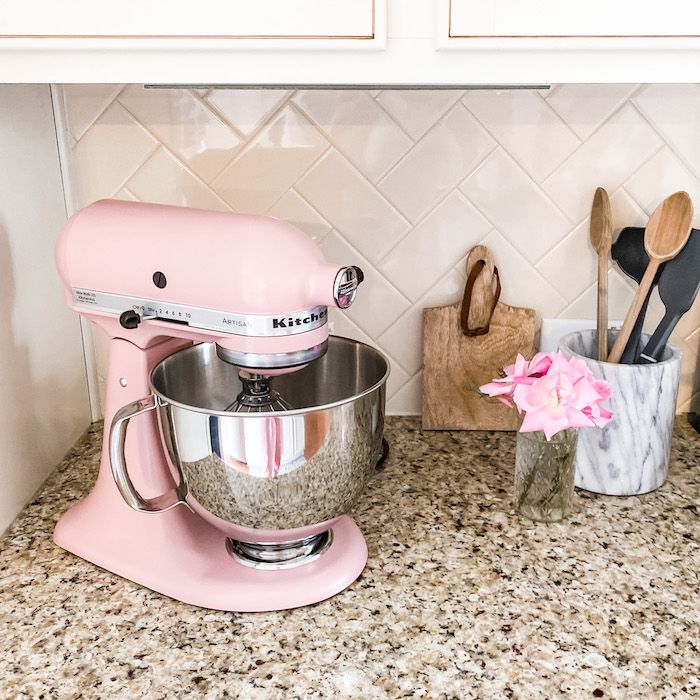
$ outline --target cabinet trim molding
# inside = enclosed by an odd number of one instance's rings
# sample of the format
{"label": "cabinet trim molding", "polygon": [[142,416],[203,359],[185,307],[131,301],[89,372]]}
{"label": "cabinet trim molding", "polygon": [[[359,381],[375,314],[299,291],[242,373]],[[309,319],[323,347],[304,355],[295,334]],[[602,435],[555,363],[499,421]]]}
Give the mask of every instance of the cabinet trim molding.
{"label": "cabinet trim molding", "polygon": [[278,33],[208,34],[176,33],[159,34],[147,33],[126,33],[116,34],[94,33],[5,33],[0,32],[0,39],[21,40],[63,40],[74,41],[97,40],[196,40],[200,41],[217,40],[233,40],[246,42],[245,49],[250,49],[252,42],[260,41],[265,43],[264,48],[270,48],[270,44],[283,47],[287,44],[298,47],[306,42],[314,44],[318,42],[335,41],[353,42],[358,41],[384,44],[386,29],[386,0],[371,0],[371,24],[369,34],[319,33]]}
{"label": "cabinet trim molding", "polygon": [[[572,41],[579,40],[586,40],[585,45],[591,47],[609,48],[629,46],[633,45],[638,48],[655,48],[653,43],[647,44],[645,40],[667,40],[700,39],[700,34],[690,33],[647,33],[625,34],[559,33],[496,34],[460,33],[454,27],[454,3],[466,0],[438,0],[438,16],[437,20],[438,44],[442,48],[450,46],[460,48],[468,48],[488,42],[496,42],[499,48],[532,42],[538,42],[540,47],[547,46],[554,40]],[[480,5],[483,7],[487,0],[481,0]]]}

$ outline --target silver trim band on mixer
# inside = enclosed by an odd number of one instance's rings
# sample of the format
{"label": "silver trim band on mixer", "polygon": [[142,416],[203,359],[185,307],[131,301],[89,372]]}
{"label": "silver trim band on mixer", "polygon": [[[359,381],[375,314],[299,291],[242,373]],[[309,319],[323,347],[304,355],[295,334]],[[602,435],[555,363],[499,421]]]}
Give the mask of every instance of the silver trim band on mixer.
{"label": "silver trim band on mixer", "polygon": [[296,351],[281,353],[255,353],[232,350],[216,344],[216,351],[219,358],[231,364],[244,368],[256,369],[260,368],[273,369],[289,368],[307,364],[325,354],[328,346],[327,340],[312,347]]}
{"label": "silver trim band on mixer", "polygon": [[243,336],[269,337],[294,335],[316,329],[327,323],[327,306],[321,306],[285,314],[248,314],[229,312],[123,295],[102,292],[80,288],[72,288],[73,303],[77,311],[100,311],[118,315],[128,310],[133,310],[146,319],[182,323],[194,328]]}

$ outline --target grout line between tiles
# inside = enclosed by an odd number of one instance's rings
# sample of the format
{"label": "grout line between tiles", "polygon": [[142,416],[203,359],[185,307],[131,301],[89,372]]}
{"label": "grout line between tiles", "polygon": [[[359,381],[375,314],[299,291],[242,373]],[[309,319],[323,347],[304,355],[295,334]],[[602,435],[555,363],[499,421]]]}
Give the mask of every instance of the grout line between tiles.
{"label": "grout line between tiles", "polygon": [[[382,265],[402,242],[410,236],[413,231],[424,223],[429,217],[433,215],[440,206],[450,197],[454,194],[460,197],[481,216],[491,226],[493,226],[491,222],[483,216],[479,209],[473,204],[459,188],[459,182],[443,196],[437,200],[423,216],[417,220],[415,224],[411,224],[409,230],[401,238],[396,241],[388,252],[380,258],[377,264]],[[473,172],[489,157],[490,153],[474,168]]]}
{"label": "grout line between tiles", "polygon": [[[118,101],[119,97],[129,85],[123,84],[121,86],[107,104],[83,131],[81,135],[77,139],[74,135],[75,141],[74,148],[87,133],[114,103]],[[64,93],[63,91],[64,85],[60,85],[61,101],[64,101]]]}
{"label": "grout line between tiles", "polygon": [[[533,263],[533,266],[537,266],[548,256],[560,247],[575,233],[577,229],[590,219],[590,214],[586,214],[570,231],[551,248],[540,257],[537,261]],[[610,196],[611,199],[621,192],[628,196],[638,207],[643,213],[646,213],[645,209],[639,205],[637,201],[633,198],[625,188],[623,183],[618,186],[612,193]],[[640,169],[659,152],[657,151],[648,158],[640,167]],[[637,171],[630,176],[631,178]]]}
{"label": "grout line between tiles", "polygon": [[[386,282],[388,286],[392,289],[412,307],[413,303],[387,276],[383,274],[371,260],[353,245],[352,241],[348,240],[340,229],[334,226],[333,229],[343,240],[352,251],[354,253],[367,262],[374,272]],[[371,333],[364,332],[371,337]],[[332,232],[330,230],[328,234],[329,236]]]}
{"label": "grout line between tiles", "polygon": [[556,313],[559,314],[566,308],[567,300],[552,283],[543,276],[541,272],[532,265],[519,250],[498,228],[494,227],[493,229],[486,237],[494,233],[501,237],[507,246],[509,246],[520,258],[526,262],[526,267],[530,269],[531,272],[539,278],[540,282],[549,287],[552,291],[559,299],[560,305],[563,307]]}
{"label": "grout line between tiles", "polygon": [[[250,145],[258,136],[284,109],[289,104],[297,91],[293,90],[273,109],[265,115],[258,125],[246,137],[244,134],[239,148],[236,149],[232,156],[218,172],[211,177],[210,183],[212,184],[239,158],[245,153]],[[226,124],[232,127],[232,123],[221,114]],[[236,129],[236,133],[242,133]],[[215,108],[212,104],[210,108]]]}
{"label": "grout line between tiles", "polygon": [[[326,148],[320,153],[318,155],[290,186],[288,189],[283,191],[265,211],[268,212],[291,190],[295,192],[315,211],[317,210],[308,203],[305,197],[296,190],[296,185],[330,152],[333,146],[326,138]],[[320,217],[326,221],[325,217]],[[328,223],[333,227],[329,222],[325,222]]]}
{"label": "grout line between tiles", "polygon": [[[585,142],[591,138],[612,116],[624,106],[624,104],[631,100],[639,87],[638,83],[635,87],[631,87],[626,96],[617,101],[606,113],[602,119],[597,123],[591,133],[582,138],[576,134],[579,139],[583,142]],[[561,115],[554,104],[550,104],[548,99],[551,95],[551,93],[545,99],[558,116],[568,125],[568,123],[565,118]],[[560,85],[556,87],[561,87]]]}
{"label": "grout line between tiles", "polygon": [[148,156],[129,176],[124,182],[122,186],[115,191],[115,193],[124,187],[145,164],[155,156],[158,150],[162,150],[173,158],[179,166],[189,174],[206,190],[211,194],[226,207],[232,211],[236,211],[234,207],[219,195],[203,178],[193,171],[189,165],[182,160],[174,150],[170,148],[157,138],[155,134],[146,129],[151,136],[157,140],[157,148],[152,152]]}
{"label": "grout line between tiles", "polygon": [[[307,111],[295,100],[293,103],[297,110],[314,126],[319,130],[329,143],[353,165],[365,178],[372,186],[376,190],[377,184],[392,167],[402,158],[405,153],[400,156],[396,161],[388,166],[378,175],[376,181],[369,178],[354,161],[347,149],[339,145],[329,132],[325,129],[323,125],[309,115]],[[367,95],[368,99],[372,100],[381,111],[385,113],[392,123],[404,133],[409,138],[411,145],[408,150],[411,150],[415,142],[381,107],[371,96]],[[359,90],[355,91],[343,91],[351,93],[356,92],[364,93],[366,91]]]}
{"label": "grout line between tiles", "polygon": [[114,188],[109,196],[112,197],[122,189],[126,184],[144,164],[150,160],[159,149],[163,147],[159,141],[156,142],[150,151],[146,155],[136,166],[120,183],[116,188]]}
{"label": "grout line between tiles", "polygon": [[578,148],[582,145],[583,141],[571,128],[565,120],[549,105],[544,97],[537,91],[532,91],[536,93],[536,99],[539,99],[547,109],[553,113],[553,114],[569,132],[573,136],[577,143],[576,147],[569,153],[565,157],[561,162],[556,164],[548,173],[538,180],[530,173],[529,169],[519,157],[513,153],[511,149],[505,145],[492,129],[487,126],[474,112],[465,101],[465,97],[461,97],[462,104],[474,118],[492,137],[501,147],[516,163],[534,183],[539,189],[544,181],[568,160]]}
{"label": "grout line between tiles", "polygon": [[[161,141],[157,135],[147,128],[120,102],[120,106],[132,117],[137,124],[153,138],[157,141],[158,145],[166,151],[186,170],[193,176],[208,190],[213,194],[224,204],[233,211],[237,210],[215,190],[213,184],[209,184],[200,176],[193,171],[176,152],[168,147]],[[210,182],[214,183],[221,175],[237,158],[241,156],[248,144],[244,144],[243,146],[237,149],[233,157],[216,176],[215,175]],[[280,105],[278,109],[272,111],[268,120],[266,119],[256,134],[260,131],[283,109],[284,105]],[[135,175],[136,169],[129,176],[125,182]],[[284,191],[275,202],[275,203],[284,195]],[[146,161],[137,167],[138,170]],[[154,154],[149,154],[147,160]],[[322,153],[326,153],[327,149]]]}
{"label": "grout line between tiles", "polygon": [[[378,189],[377,184],[373,183],[360,169],[345,156],[343,152],[338,149],[329,141],[333,149],[349,166],[353,171],[357,173],[360,177],[381,200],[398,216],[409,229],[415,225]],[[302,176],[296,181],[295,186],[304,177]],[[307,171],[304,176],[309,172]]]}
{"label": "grout line between tiles", "polygon": [[523,169],[513,155],[505,148],[499,144],[499,146],[506,156],[515,163],[515,164],[523,173],[541,195],[544,200],[561,216],[570,224],[574,224],[574,220],[572,216],[562,208],[560,204],[545,190],[544,186],[547,180],[553,176],[560,168],[564,166],[569,159],[584,145],[585,142],[579,145],[558,167],[539,184],[524,168]]}
{"label": "grout line between tiles", "polygon": [[241,143],[245,145],[246,137],[236,126],[226,119],[220,111],[205,98],[207,97],[197,94],[196,90],[187,90],[194,100],[198,102],[202,107],[213,115],[224,126],[232,130],[234,134],[238,137]]}
{"label": "grout line between tiles", "polygon": [[643,109],[635,102],[630,102],[631,105],[660,138],[665,146],[677,157],[686,168],[696,179],[700,179],[700,170],[696,169],[696,166],[686,159],[682,152],[676,149],[675,145],[670,141],[668,141],[662,130],[651,117],[646,114]]}
{"label": "grout line between tiles", "polygon": [[597,288],[597,282],[595,281],[588,286],[577,296],[569,303],[557,314],[556,318],[561,318],[561,314],[566,312],[573,306],[578,302],[588,293],[593,289]]}
{"label": "grout line between tiles", "polygon": [[636,171],[620,186],[620,189],[624,191],[628,198],[649,218],[650,214],[647,210],[630,191],[625,185],[629,182],[629,180],[637,174],[640,169],[646,165],[662,150],[663,150],[664,146],[661,146],[649,159],[645,161],[643,165]]}
{"label": "grout line between tiles", "polygon": [[[408,314],[417,307],[422,310],[426,308],[434,308],[430,306],[426,306],[426,299],[438,286],[443,280],[446,275],[453,271],[465,277],[458,268],[462,261],[461,260],[453,266],[446,269],[441,274],[421,296],[406,309],[378,336],[377,341],[381,342],[382,337],[387,333]],[[408,368],[397,362],[407,374],[410,374],[412,378],[422,370],[422,362],[418,369],[411,373]],[[480,245],[492,233],[494,229],[490,229],[480,240],[476,245]]]}
{"label": "grout line between tiles", "polygon": [[128,183],[121,188],[123,192],[124,191],[136,200],[139,201],[139,197],[137,197],[133,191],[128,187]]}
{"label": "grout line between tiles", "polygon": [[[586,216],[580,223],[576,225],[563,237],[559,240],[548,250],[532,263],[532,266],[536,268],[551,254],[558,250],[568,241],[573,237],[578,229],[590,216]],[[615,192],[619,191],[619,187]]]}
{"label": "grout line between tiles", "polygon": [[454,112],[460,107],[466,111],[471,117],[471,113],[461,104],[461,99],[458,99],[423,135],[414,144],[392,167],[375,185],[375,187],[379,188],[389,175],[390,175],[408,158],[410,154],[414,152],[416,147],[429,136],[439,123],[444,121]]}
{"label": "grout line between tiles", "polygon": [[[615,106],[603,120],[599,122],[597,126],[593,130],[586,138],[582,140],[580,147],[584,145],[600,131],[609,121],[629,103],[630,99],[629,97],[624,99]],[[543,183],[543,184],[554,174],[555,170]],[[572,157],[577,150],[568,157]],[[560,165],[557,170],[561,167]]]}
{"label": "grout line between tiles", "polygon": [[[586,138],[574,152],[544,180],[539,187],[542,192],[553,205],[566,216],[567,219],[574,222],[573,217],[566,213],[559,205],[549,194],[544,188],[554,175],[580,150],[617,114],[628,104],[632,105],[629,99],[622,102],[604,121],[600,123],[596,129]],[[645,122],[647,122],[643,115],[640,115]]]}
{"label": "grout line between tiles", "polygon": [[[376,97],[368,94],[369,100],[370,98],[392,123],[393,123],[408,137],[412,144],[411,149],[417,141],[403,126],[400,122],[399,122],[387,111],[378,98],[382,95],[381,91]],[[393,165],[385,171],[387,172]],[[377,180],[382,178],[385,173]]]}
{"label": "grout line between tiles", "polygon": [[[378,99],[384,92],[384,91],[375,97],[372,98],[387,115],[410,138],[414,145],[423,138],[428,132],[432,130],[435,126],[462,98],[464,91],[456,91],[460,93],[438,116],[435,120],[433,120],[428,128],[424,130],[422,134],[417,139],[408,133],[398,120],[390,113]],[[388,169],[387,171],[384,175],[388,174]]]}
{"label": "grout line between tiles", "polygon": [[[522,259],[526,261],[527,265],[537,272],[540,277],[545,278],[536,269],[536,263],[530,261],[513,241],[508,237],[504,235],[489,216],[469,197],[468,193],[461,189],[464,181],[459,185],[459,191],[469,203],[473,206],[492,228],[492,230],[497,232],[502,238],[508,242],[511,247],[515,250]],[[558,290],[548,282],[547,283],[559,294]],[[570,234],[576,227],[570,232],[565,235],[568,237]],[[471,177],[471,173],[465,180]],[[566,300],[562,295],[562,300],[566,301]],[[502,145],[498,147],[502,149]]]}
{"label": "grout line between tiles", "polygon": [[[569,222],[573,222],[572,217],[566,212],[559,205],[543,188],[544,183],[575,154],[584,143],[576,136],[579,143],[575,149],[540,182],[534,179],[525,167],[520,162],[481,121],[468,107],[461,98],[460,102],[468,112],[477,122],[492,138],[495,141],[496,147],[501,149],[507,157],[511,159],[549,203]],[[459,187],[463,184],[464,180],[459,183]],[[495,148],[490,152],[494,152]]]}
{"label": "grout line between tiles", "polygon": [[[626,183],[633,177],[659,153],[664,148],[664,144],[662,144],[657,148],[622,182],[618,185],[610,196],[612,197],[621,191],[629,197],[638,207],[642,212],[648,215],[645,208],[641,206],[625,187]],[[574,230],[583,224],[586,220],[590,218],[590,213],[588,213],[574,225]]]}
{"label": "grout line between tiles", "polygon": [[[312,205],[308,201],[296,188],[296,182],[281,196],[283,197],[289,193],[293,193],[302,200],[327,227],[328,229],[318,241],[319,243],[328,236],[335,227]],[[280,197],[277,202],[268,209],[267,212],[268,214],[274,206],[282,199]]]}

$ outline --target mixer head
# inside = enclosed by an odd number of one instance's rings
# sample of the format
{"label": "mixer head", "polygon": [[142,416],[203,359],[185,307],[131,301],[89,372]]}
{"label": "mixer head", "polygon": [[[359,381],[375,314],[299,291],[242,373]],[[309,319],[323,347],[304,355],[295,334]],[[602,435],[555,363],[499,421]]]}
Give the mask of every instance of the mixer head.
{"label": "mixer head", "polygon": [[[60,236],[57,248],[57,263],[71,306],[103,327],[111,337],[122,338],[144,348],[169,337],[199,342],[215,342],[219,358],[252,374],[268,376],[297,370],[326,353],[328,337],[328,305],[344,309],[351,305],[364,275],[356,266],[340,266],[326,262],[320,250],[306,234],[290,224],[270,217],[208,211],[135,202],[104,200],[90,205],[73,216]],[[244,384],[244,406],[277,405],[271,390],[264,389],[265,381]]]}
{"label": "mixer head", "polygon": [[[302,348],[283,352],[252,352],[242,349],[236,339],[222,338],[216,342],[216,350],[219,358],[229,363],[255,374],[279,374],[295,370],[324,355],[327,349],[327,332],[321,343],[306,343]],[[283,340],[293,336],[302,337],[320,328],[327,329],[327,307],[318,306],[314,308],[290,313],[273,314],[266,317],[247,318],[243,323],[256,324],[261,338],[261,345],[265,343],[265,338],[279,338]],[[355,298],[358,286],[365,279],[362,270],[356,266],[347,266],[339,269],[334,268],[334,277],[332,283],[332,298],[337,308],[346,309],[351,305]]]}

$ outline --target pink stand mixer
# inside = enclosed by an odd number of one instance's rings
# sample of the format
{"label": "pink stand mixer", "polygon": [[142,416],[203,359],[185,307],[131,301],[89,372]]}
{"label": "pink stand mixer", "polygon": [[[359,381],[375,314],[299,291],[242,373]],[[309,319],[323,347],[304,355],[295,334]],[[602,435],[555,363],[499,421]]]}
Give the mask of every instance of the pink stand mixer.
{"label": "pink stand mixer", "polygon": [[328,334],[327,306],[349,307],[363,278],[358,267],[328,264],[312,241],[295,227],[276,219],[105,199],[78,212],[67,224],[57,244],[57,262],[70,306],[105,330],[110,338],[103,450],[98,478],[90,494],[61,517],[53,536],[59,546],[99,566],[180,601],[204,607],[232,611],[277,610],[311,604],[340,592],[359,576],[367,560],[367,547],[358,526],[346,514],[360,496],[382,455],[385,389],[389,368],[386,358],[370,346]]}

